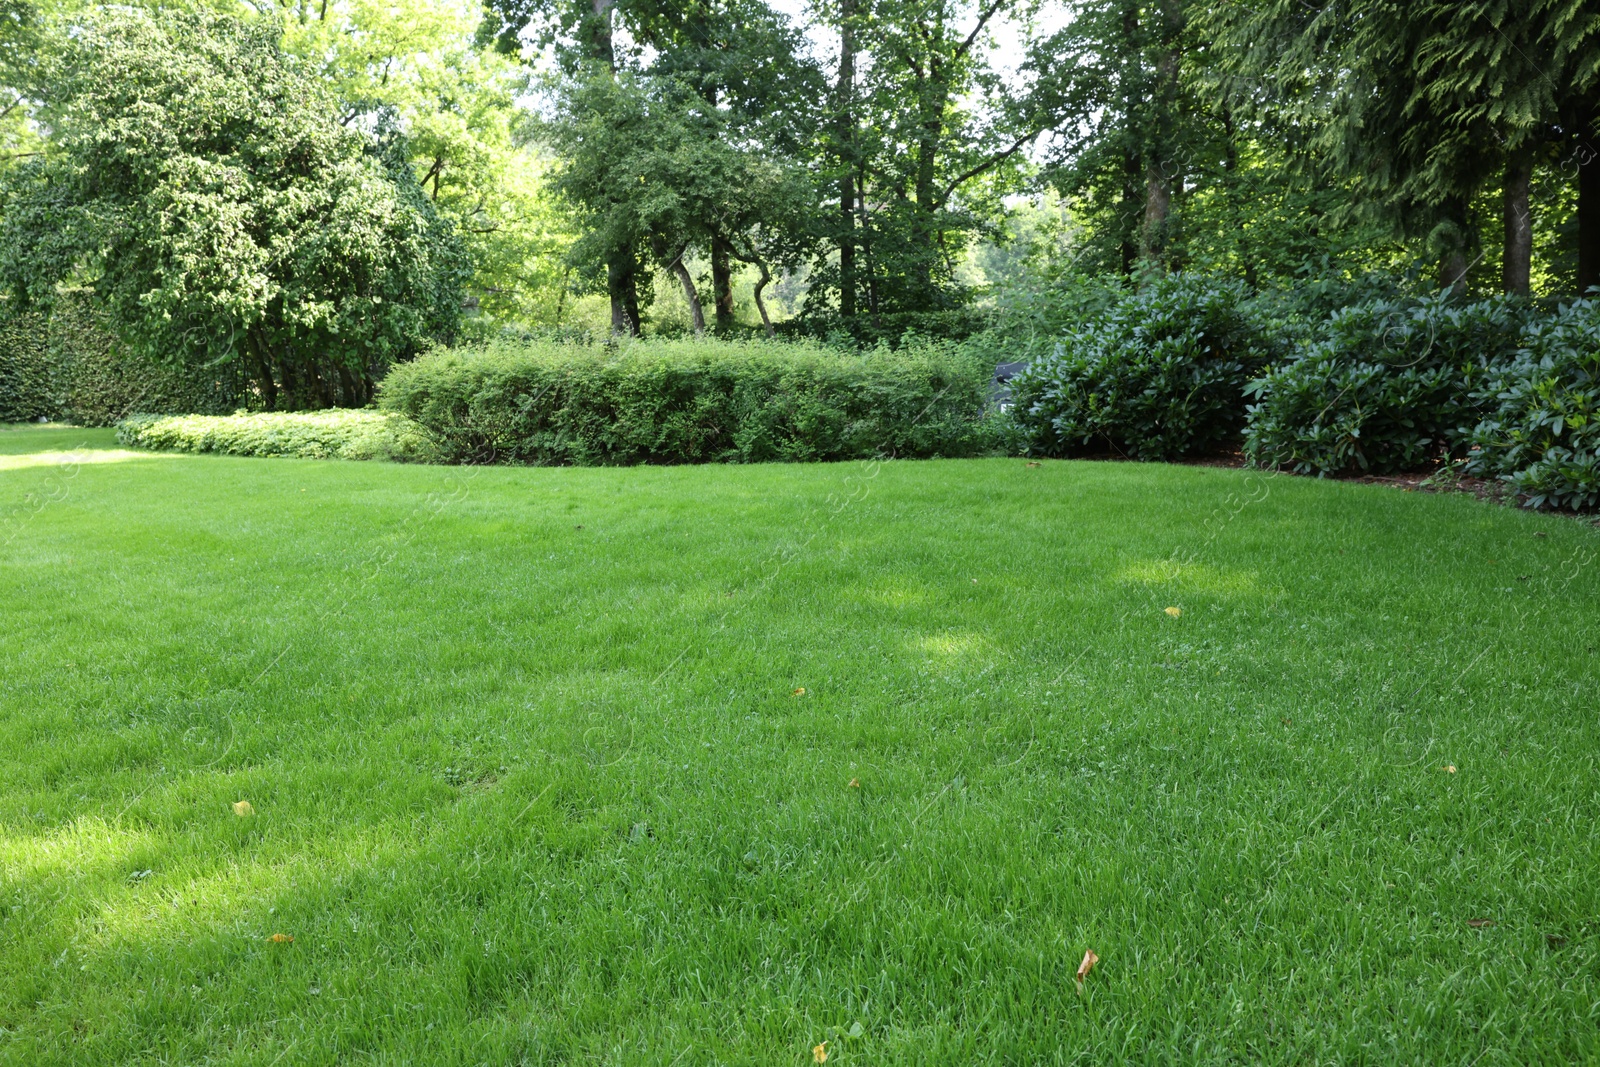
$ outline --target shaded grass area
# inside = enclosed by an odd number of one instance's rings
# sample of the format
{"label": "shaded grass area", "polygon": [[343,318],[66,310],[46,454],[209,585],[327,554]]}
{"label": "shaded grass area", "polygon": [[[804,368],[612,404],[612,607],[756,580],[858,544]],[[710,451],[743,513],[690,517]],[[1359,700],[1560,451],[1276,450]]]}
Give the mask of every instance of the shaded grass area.
{"label": "shaded grass area", "polygon": [[[51,456],[0,470],[0,1063],[806,1063],[823,1040],[832,1063],[1576,1061],[1600,1057],[1599,777],[1600,540],[1580,524],[1446,497],[1206,468],[1005,460],[635,469],[438,468],[176,455],[71,462],[71,448],[114,449],[101,430],[0,430],[0,458]],[[1086,948],[1101,956],[1079,995],[1073,975]]]}

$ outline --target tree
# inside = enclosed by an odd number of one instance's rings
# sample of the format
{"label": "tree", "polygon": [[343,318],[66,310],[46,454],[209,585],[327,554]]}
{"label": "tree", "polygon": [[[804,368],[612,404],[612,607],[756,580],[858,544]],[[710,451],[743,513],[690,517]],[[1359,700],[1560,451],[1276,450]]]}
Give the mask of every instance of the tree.
{"label": "tree", "polygon": [[[1016,184],[1023,151],[1049,124],[1034,104],[1034,83],[1026,77],[1007,79],[990,62],[989,45],[997,25],[1007,18],[1023,24],[1034,5],[1021,0],[862,0],[836,9],[842,33],[859,52],[841,54],[837,167],[842,172],[857,168],[850,185],[857,198],[855,226],[849,228],[860,249],[858,290],[848,302],[854,307],[864,302],[871,313],[937,310],[960,302],[952,274],[972,234],[993,229],[1003,212],[1000,196]],[[845,61],[860,79],[860,91],[850,99]]]}
{"label": "tree", "polygon": [[460,314],[460,287],[468,266],[458,240],[416,183],[391,114],[381,111],[341,126],[337,100],[282,50],[278,26],[213,15],[124,11],[89,20],[74,28],[48,87],[44,114],[52,133],[51,153],[12,172],[0,241],[0,271],[20,303],[50,300],[58,283],[74,279],[91,283],[129,344],[157,359],[240,363],[266,407],[365,404],[387,364],[412,354],[431,337],[448,336]]}
{"label": "tree", "polygon": [[[1594,134],[1595,99],[1600,83],[1600,15],[1585,0],[1530,0],[1519,6],[1496,0],[1395,4],[1382,0],[1345,0],[1316,8],[1289,0],[1256,0],[1212,9],[1207,31],[1225,46],[1231,100],[1303,136],[1303,164],[1354,186],[1348,214],[1378,213],[1398,231],[1425,239],[1439,260],[1441,286],[1463,287],[1478,223],[1469,214],[1474,194],[1491,181],[1502,184],[1506,241],[1502,256],[1502,285],[1513,291],[1524,289],[1532,240],[1527,188],[1544,149],[1564,141],[1579,161]],[[1600,177],[1580,167],[1580,191],[1586,178],[1595,184],[1593,268],[1600,273]],[[1580,263],[1591,245],[1580,233]]]}

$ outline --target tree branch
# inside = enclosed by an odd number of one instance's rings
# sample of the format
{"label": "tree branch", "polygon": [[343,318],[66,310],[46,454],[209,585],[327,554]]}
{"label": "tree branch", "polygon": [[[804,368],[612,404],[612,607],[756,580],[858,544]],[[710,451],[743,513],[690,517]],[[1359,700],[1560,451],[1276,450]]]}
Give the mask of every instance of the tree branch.
{"label": "tree branch", "polygon": [[933,201],[935,210],[941,210],[959,186],[993,168],[1017,153],[1028,143],[1039,136],[1042,130],[1036,130],[1018,138],[1007,148],[966,171],[950,182],[943,193]]}
{"label": "tree branch", "polygon": [[960,59],[968,53],[989,21],[1008,0],[991,0],[990,4],[980,12],[977,23],[959,47],[955,53],[955,58]]}

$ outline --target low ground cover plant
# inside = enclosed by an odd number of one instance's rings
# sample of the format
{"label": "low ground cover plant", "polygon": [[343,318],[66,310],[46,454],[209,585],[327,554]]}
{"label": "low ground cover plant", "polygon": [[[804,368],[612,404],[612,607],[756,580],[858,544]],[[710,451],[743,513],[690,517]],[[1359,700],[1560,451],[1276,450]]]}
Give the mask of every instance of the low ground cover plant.
{"label": "low ground cover plant", "polygon": [[117,426],[117,439],[128,446],[158,450],[263,457],[289,457],[318,459],[393,460],[430,458],[431,453],[425,437],[405,418],[371,410],[331,410],[294,413],[241,412],[227,416],[171,416],[139,415],[124,420]]}
{"label": "low ground cover plant", "polygon": [[448,461],[576,465],[833,460],[889,455],[905,458],[971,455],[983,449],[987,369],[948,345],[928,343],[851,354],[813,344],[688,340],[631,343],[613,346],[536,341],[437,351],[394,369],[382,385],[381,407],[416,420]]}
{"label": "low ground cover plant", "polygon": [[1113,452],[1137,459],[1175,459],[1213,450],[1237,438],[1244,422],[1243,392],[1249,380],[1265,366],[1269,353],[1267,341],[1244,308],[1248,293],[1243,284],[1174,275],[1119,297],[1102,315],[1065,333],[1050,355],[1037,359],[1014,381],[1014,417],[1027,435],[1030,451],[1053,456]]}

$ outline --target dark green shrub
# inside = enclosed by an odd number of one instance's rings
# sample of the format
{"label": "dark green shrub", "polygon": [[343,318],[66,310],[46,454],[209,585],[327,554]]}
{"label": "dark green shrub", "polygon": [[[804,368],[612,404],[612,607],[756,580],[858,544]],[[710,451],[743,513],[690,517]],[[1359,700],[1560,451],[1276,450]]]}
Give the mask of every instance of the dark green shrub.
{"label": "dark green shrub", "polygon": [[1259,466],[1323,474],[1414,470],[1459,453],[1470,430],[1484,413],[1485,403],[1474,396],[1494,369],[1510,357],[1528,313],[1526,306],[1504,296],[1469,304],[1443,295],[1414,300],[1377,300],[1334,312],[1318,339],[1302,348],[1297,356],[1250,384],[1251,405],[1245,443],[1246,455]]}
{"label": "dark green shrub", "polygon": [[606,465],[614,464],[833,460],[879,456],[968,455],[983,449],[986,372],[945,345],[923,344],[856,355],[799,343],[740,343],[708,340],[635,342],[613,347],[535,343],[435,352],[393,369],[379,392],[382,408],[410,416],[428,432],[445,459],[462,462]]}
{"label": "dark green shrub", "polygon": [[1032,451],[1051,456],[1113,451],[1141,460],[1169,459],[1209,451],[1235,440],[1244,425],[1244,386],[1267,361],[1265,341],[1242,307],[1248,293],[1242,284],[1173,275],[1116,300],[1096,323],[1067,333],[1050,355],[1035,360],[1014,382],[1014,416],[1028,434]]}
{"label": "dark green shrub", "polygon": [[987,322],[982,311],[970,308],[951,308],[935,311],[873,314],[865,313],[847,317],[831,313],[814,313],[776,324],[776,334],[785,339],[804,339],[825,341],[836,346],[871,348],[882,346],[897,347],[907,341],[914,343],[919,340],[962,341],[979,332]]}
{"label": "dark green shrub", "polygon": [[110,426],[134,411],[166,413],[218,413],[234,410],[242,397],[242,384],[229,369],[170,363],[153,363],[130,353],[112,337],[90,293],[78,289],[58,295],[48,312],[36,310],[13,315],[0,303],[0,421],[25,421],[42,417],[67,419],[83,425]]}
{"label": "dark green shrub", "polygon": [[137,415],[124,420],[117,425],[117,439],[124,444],[148,449],[247,456],[328,459],[426,459],[431,454],[423,434],[405,417],[368,410],[327,409],[309,413],[238,413],[228,416],[184,415]]}
{"label": "dark green shrub", "polygon": [[13,313],[0,302],[0,422],[17,422],[56,417],[58,412],[50,358],[48,323],[43,315],[35,312]]}
{"label": "dark green shrub", "polygon": [[1472,434],[1467,472],[1509,480],[1528,506],[1588,509],[1600,506],[1600,301],[1580,300],[1560,308],[1555,316],[1529,324],[1515,358],[1489,380],[1477,398],[1490,409]]}
{"label": "dark green shrub", "polygon": [[129,351],[110,333],[102,314],[86,291],[58,297],[49,320],[49,343],[55,394],[60,415],[82,425],[110,426],[134,412],[169,414],[217,414],[234,411],[243,398],[243,383],[233,366],[210,367],[177,361],[157,363]]}

